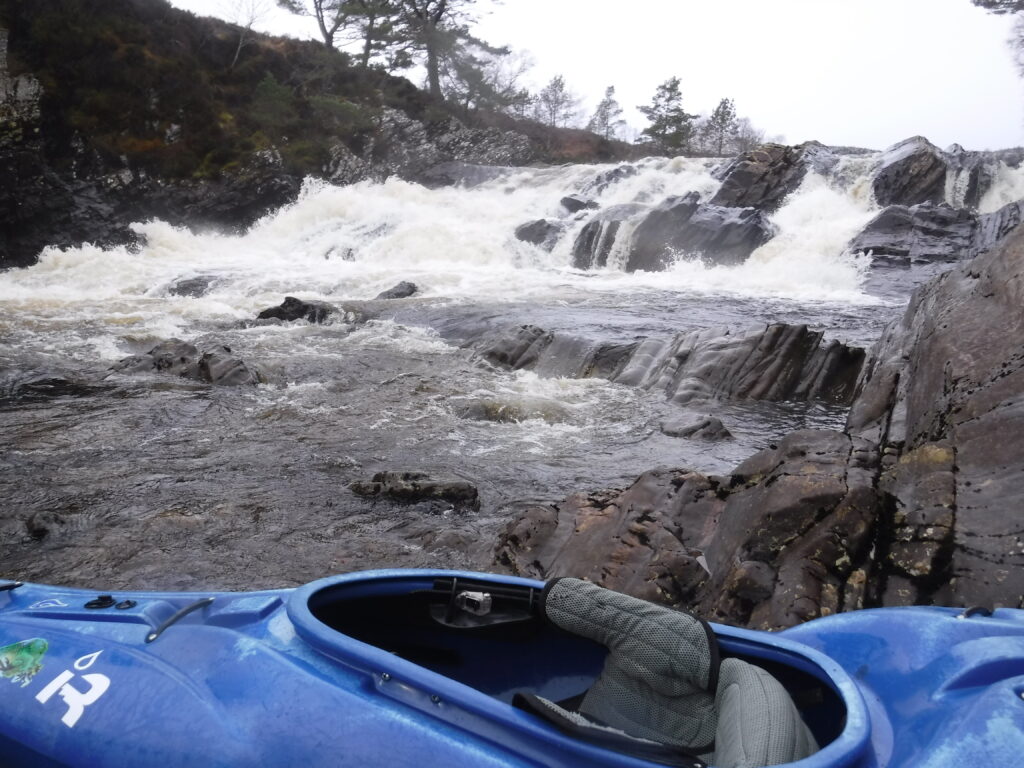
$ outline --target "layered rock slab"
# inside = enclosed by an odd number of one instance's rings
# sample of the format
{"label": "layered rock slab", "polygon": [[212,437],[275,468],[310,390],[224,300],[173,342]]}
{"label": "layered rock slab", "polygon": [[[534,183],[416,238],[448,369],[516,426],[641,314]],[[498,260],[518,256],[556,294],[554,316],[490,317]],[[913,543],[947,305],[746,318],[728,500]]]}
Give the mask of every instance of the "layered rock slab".
{"label": "layered rock slab", "polygon": [[737,333],[724,328],[689,332],[666,338],[648,337],[629,344],[596,344],[575,336],[550,332],[534,325],[506,329],[478,344],[478,354],[489,362],[515,370],[533,370],[544,376],[599,377],[621,384],[662,391],[677,405],[710,400],[816,400],[849,405],[864,357],[864,350],[835,341],[825,341],[823,333],[801,325],[779,323],[757,326]]}
{"label": "layered rock slab", "polygon": [[905,587],[908,601],[934,600],[948,604],[1024,604],[1024,430],[1024,228],[1019,227],[1001,246],[944,274],[915,293],[903,318],[889,327],[867,362],[846,430],[880,444],[893,460],[882,476],[879,486],[891,496],[904,532],[892,551],[913,582]]}
{"label": "layered rock slab", "polygon": [[724,478],[683,470],[657,470],[643,474],[630,488],[573,495],[560,504],[531,506],[501,534],[496,551],[496,560],[519,574],[540,578],[568,575],[584,577],[609,588],[696,611],[710,619],[771,629],[862,605],[876,501],[872,469],[878,458],[869,443],[837,432],[807,430],[787,437],[777,448],[757,454]]}

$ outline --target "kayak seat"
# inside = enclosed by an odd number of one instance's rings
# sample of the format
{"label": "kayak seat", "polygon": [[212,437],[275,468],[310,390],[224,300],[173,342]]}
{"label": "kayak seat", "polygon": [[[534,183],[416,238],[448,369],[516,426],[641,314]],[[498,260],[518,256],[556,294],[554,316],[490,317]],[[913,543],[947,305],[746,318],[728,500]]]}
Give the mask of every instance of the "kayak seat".
{"label": "kayak seat", "polygon": [[738,658],[721,659],[716,638],[708,623],[691,615],[611,591],[578,579],[562,578],[549,582],[541,596],[541,611],[545,618],[564,630],[594,640],[609,649],[602,671],[580,702],[558,704],[529,694],[517,697],[516,704],[548,720],[562,730],[613,749],[664,764],[694,766],[710,763],[718,768],[757,768],[796,761],[817,751],[817,745],[786,689],[769,672]]}

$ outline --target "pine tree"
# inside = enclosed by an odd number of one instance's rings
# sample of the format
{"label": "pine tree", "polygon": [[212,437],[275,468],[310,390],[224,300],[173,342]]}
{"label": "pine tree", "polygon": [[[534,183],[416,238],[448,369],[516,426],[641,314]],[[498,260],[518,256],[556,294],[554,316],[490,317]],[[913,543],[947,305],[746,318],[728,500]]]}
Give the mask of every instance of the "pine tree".
{"label": "pine tree", "polygon": [[554,127],[564,127],[576,119],[578,112],[578,105],[579,99],[566,87],[563,75],[557,75],[539,93],[535,102],[535,108],[537,119],[541,122]]}
{"label": "pine tree", "polygon": [[673,77],[658,86],[652,104],[638,108],[649,120],[650,124],[643,132],[664,151],[674,154],[682,154],[689,151],[694,129],[693,122],[698,116],[684,112],[682,105],[682,98],[680,90],[680,78]]}
{"label": "pine tree", "polygon": [[614,86],[610,86],[606,89],[604,97],[597,107],[587,126],[588,130],[601,136],[607,140],[615,138],[625,123],[621,118],[623,111],[614,97],[615,91]]}
{"label": "pine tree", "polygon": [[722,156],[726,142],[736,134],[737,128],[737,116],[734,104],[731,99],[722,99],[718,105],[709,117],[704,128],[709,140],[709,146],[718,157]]}
{"label": "pine tree", "polygon": [[311,16],[316,19],[319,28],[326,48],[331,49],[335,48],[334,38],[340,28],[345,24],[346,16],[344,0],[277,0],[277,5],[294,14]]}

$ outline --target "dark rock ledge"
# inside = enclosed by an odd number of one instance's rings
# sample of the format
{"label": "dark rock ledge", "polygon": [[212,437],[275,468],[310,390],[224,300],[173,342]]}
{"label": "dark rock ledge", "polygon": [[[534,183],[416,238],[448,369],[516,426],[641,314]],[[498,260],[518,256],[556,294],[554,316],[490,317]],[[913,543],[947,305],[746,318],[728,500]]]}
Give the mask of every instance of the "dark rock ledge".
{"label": "dark rock ledge", "polygon": [[807,326],[781,323],[757,326],[737,333],[722,328],[682,333],[670,338],[647,337],[628,344],[597,344],[572,335],[550,332],[532,325],[506,329],[482,340],[476,346],[481,357],[493,364],[512,369],[532,370],[543,376],[600,377],[624,385],[662,391],[677,405],[710,400],[817,400],[843,405],[850,404],[864,357],[864,350],[834,341],[825,341],[822,332],[810,330]]}
{"label": "dark rock ledge", "polygon": [[761,628],[781,628],[824,615],[863,607],[915,604],[1024,606],[1024,346],[1024,228],[1018,228],[1001,246],[930,281],[916,291],[903,318],[890,325],[865,362],[845,431],[800,431],[748,459],[727,476],[717,477],[681,469],[646,472],[631,487],[578,494],[556,504],[530,506],[504,530],[496,547],[496,562],[520,574],[541,577],[573,574],[635,595],[694,610],[712,619]]}

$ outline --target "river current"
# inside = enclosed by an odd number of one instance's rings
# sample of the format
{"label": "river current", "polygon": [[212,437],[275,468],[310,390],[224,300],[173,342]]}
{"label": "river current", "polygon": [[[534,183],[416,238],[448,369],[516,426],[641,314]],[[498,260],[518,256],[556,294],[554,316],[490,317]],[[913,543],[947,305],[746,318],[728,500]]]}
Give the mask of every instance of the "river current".
{"label": "river current", "polygon": [[[495,534],[522,504],[558,500],[573,492],[623,486],[647,469],[671,465],[721,473],[795,428],[842,426],[845,410],[820,404],[745,402],[707,404],[736,437],[726,442],[669,438],[658,426],[675,412],[663,395],[594,379],[561,378],[556,371],[506,371],[481,361],[473,344],[489,333],[527,323],[597,342],[617,342],[707,328],[739,330],[770,322],[804,323],[850,345],[869,346],[905,305],[912,280],[900,271],[872,272],[868,256],[844,252],[845,244],[876,214],[868,174],[875,156],[846,156],[827,178],[812,172],[771,219],[779,234],[738,267],[712,267],[683,257],[665,273],[624,273],[614,248],[607,270],[573,270],[570,248],[587,215],[567,216],[558,200],[578,191],[609,207],[698,191],[706,199],[717,190],[713,160],[651,159],[636,164],[639,173],[602,187],[596,184],[612,165],[510,170],[477,186],[433,190],[397,180],[340,187],[309,181],[297,203],[269,216],[242,236],[192,232],[157,221],[135,225],[144,245],[137,248],[45,250],[36,266],[0,273],[0,500],[0,576],[105,588],[245,588],[295,585],[328,573],[372,567],[490,567]],[[131,376],[109,372],[111,365],[171,337],[204,346],[223,345],[269,374],[259,387],[215,387],[159,374]],[[480,489],[479,512],[436,505],[404,507],[354,496],[347,485],[382,470],[412,470],[466,479]],[[255,323],[257,313],[289,296],[338,303],[371,299],[403,279],[420,287],[413,298],[372,303],[374,318],[364,323]],[[516,226],[540,218],[564,218],[569,227],[551,252],[514,239]],[[42,376],[78,382],[82,385],[36,397],[19,386]],[[499,421],[466,419],[467,405],[499,402],[512,417]],[[197,277],[207,289],[200,296],[176,295],[174,286]],[[1015,175],[990,194],[991,210],[1019,179]]]}

